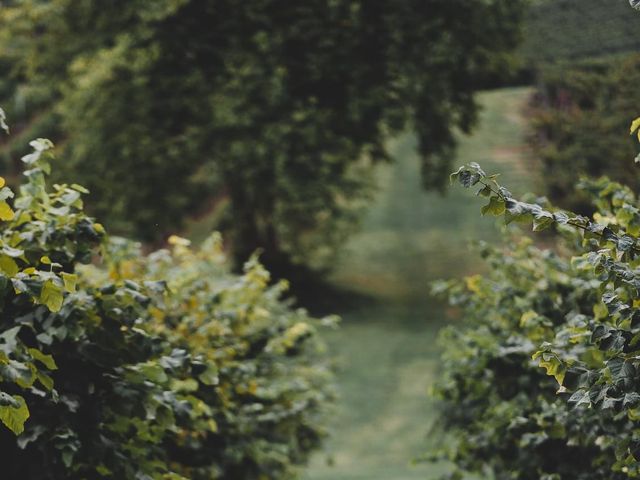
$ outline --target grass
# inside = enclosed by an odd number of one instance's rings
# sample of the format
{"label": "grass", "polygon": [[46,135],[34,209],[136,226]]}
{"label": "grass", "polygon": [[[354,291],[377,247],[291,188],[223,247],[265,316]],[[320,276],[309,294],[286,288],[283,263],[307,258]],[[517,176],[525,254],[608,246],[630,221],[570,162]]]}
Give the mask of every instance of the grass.
{"label": "grass", "polygon": [[[428,296],[428,283],[434,279],[461,275],[482,268],[466,250],[469,239],[499,239],[499,234],[492,221],[479,215],[480,202],[470,192],[454,187],[446,197],[424,192],[421,186],[414,137],[408,134],[390,144],[396,162],[380,171],[378,196],[365,221],[361,232],[350,241],[332,280],[333,286],[358,293],[362,300],[339,311],[343,317],[342,327],[327,337],[330,347],[339,360],[338,380],[341,397],[333,422],[332,435],[324,451],[314,458],[304,478],[308,480],[406,480],[430,478],[446,470],[446,465],[411,464],[412,460],[424,452],[427,442],[430,425],[437,417],[436,407],[427,397],[427,392],[437,375],[438,351],[435,341],[438,330],[446,320],[445,307]],[[523,192],[532,186],[525,160],[527,153],[523,145],[524,122],[520,113],[530,93],[530,89],[507,89],[481,94],[480,100],[484,108],[479,127],[473,136],[462,139],[456,163],[476,161],[491,172],[501,172],[514,193]]]}

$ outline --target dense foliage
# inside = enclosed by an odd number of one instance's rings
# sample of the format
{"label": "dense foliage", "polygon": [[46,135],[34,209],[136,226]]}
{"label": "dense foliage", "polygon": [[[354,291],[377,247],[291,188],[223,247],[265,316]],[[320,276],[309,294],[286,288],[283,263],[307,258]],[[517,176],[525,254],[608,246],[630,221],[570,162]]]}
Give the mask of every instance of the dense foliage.
{"label": "dense foliage", "polygon": [[[451,303],[462,310],[466,324],[447,327],[440,335],[440,343],[444,351],[443,362],[444,374],[435,393],[451,408],[445,408],[440,427],[450,434],[448,446],[440,453],[454,462],[460,472],[469,471],[495,475],[496,479],[602,479],[625,478],[610,472],[616,457],[611,443],[601,441],[626,426],[624,421],[614,421],[612,412],[572,409],[565,404],[569,394],[556,394],[558,384],[531,359],[544,341],[553,341],[557,332],[566,328],[567,315],[574,322],[592,313],[590,308],[597,295],[595,286],[573,270],[562,256],[533,247],[528,240],[520,240],[508,253],[483,246],[481,252],[491,268],[486,276],[472,276],[463,281],[452,281],[435,284],[435,292],[448,295]],[[584,347],[575,346],[575,354],[583,353]]]}
{"label": "dense foliage", "polygon": [[536,232],[553,226],[566,238],[557,253],[533,247],[524,239],[506,252],[484,249],[492,271],[485,277],[470,277],[464,282],[441,283],[438,290],[448,292],[451,301],[462,308],[470,322],[469,327],[446,330],[443,336],[445,347],[445,378],[437,390],[445,403],[444,423],[453,431],[447,453],[460,470],[453,474],[456,479],[463,471],[491,472],[499,479],[590,479],[637,478],[640,474],[640,430],[637,426],[640,408],[639,344],[640,326],[638,265],[640,249],[640,202],[628,188],[605,179],[584,183],[583,187],[590,192],[597,208],[594,220],[550,207],[543,202],[533,203],[515,200],[508,190],[498,184],[495,176],[487,176],[477,164],[470,164],[453,175],[466,187],[479,186],[479,193],[489,199],[482,213],[503,216],[507,222],[529,222]]}
{"label": "dense foliage", "polygon": [[[44,183],[52,159],[50,141],[32,141],[33,152],[22,159],[27,163],[26,181],[10,206],[13,192],[4,186],[0,191],[0,310],[0,422],[0,448],[3,453],[2,478],[41,479],[109,478],[132,479],[292,478],[323,435],[319,421],[331,394],[328,384],[330,377],[315,330],[320,324],[301,310],[293,310],[280,299],[284,285],[269,286],[269,273],[253,258],[240,276],[228,272],[218,237],[213,237],[198,250],[189,249],[187,240],[174,237],[171,251],[162,250],[145,257],[125,240],[106,241],[103,228],[83,213],[82,195],[87,191],[77,185],[56,185],[49,191]],[[88,264],[99,255],[104,259],[104,267]]]}
{"label": "dense foliage", "polygon": [[635,106],[640,100],[637,85],[640,78],[640,56],[632,55],[623,58],[600,61],[587,61],[562,64],[544,70],[538,90],[533,100],[530,115],[531,143],[536,158],[540,160],[542,172],[546,179],[544,192],[553,202],[584,214],[593,212],[588,196],[575,189],[577,171],[592,177],[606,175],[614,180],[623,182],[637,191],[640,186],[640,176],[629,161],[635,154],[634,140],[624,135],[629,118],[633,118]]}
{"label": "dense foliage", "polygon": [[57,130],[54,137],[64,139],[67,162],[60,168],[91,188],[91,209],[117,231],[131,231],[142,240],[155,240],[180,226],[189,212],[213,208],[228,197],[231,240],[237,258],[245,259],[258,247],[264,247],[264,261],[276,267],[289,262],[323,265],[354,224],[357,210],[370,191],[370,164],[385,157],[384,141],[387,136],[413,126],[418,135],[426,186],[441,186],[447,171],[456,129],[470,130],[477,110],[472,94],[481,79],[507,70],[511,58],[507,55],[517,41],[523,0],[413,0],[373,2],[359,0],[315,1],[310,2],[199,0],[123,1],[103,3],[75,0],[13,0],[0,9],[0,69],[7,73],[4,89],[11,112],[23,118],[25,131]]}

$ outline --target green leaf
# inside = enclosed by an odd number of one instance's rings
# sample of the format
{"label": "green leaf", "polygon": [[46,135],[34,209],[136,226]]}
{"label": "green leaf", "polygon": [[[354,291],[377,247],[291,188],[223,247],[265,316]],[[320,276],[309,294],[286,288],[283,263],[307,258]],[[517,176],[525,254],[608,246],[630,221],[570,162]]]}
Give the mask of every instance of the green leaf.
{"label": "green leaf", "polygon": [[37,373],[37,378],[38,380],[46,390],[50,391],[52,390],[54,386],[54,382],[52,378],[48,375],[43,372],[39,371]]}
{"label": "green leaf", "polygon": [[112,471],[103,464],[101,464],[96,467],[96,472],[100,474],[102,476],[108,476],[112,475]]}
{"label": "green leaf", "polygon": [[541,231],[546,229],[554,223],[554,218],[552,214],[544,212],[534,217],[533,222],[533,231]]}
{"label": "green leaf", "polygon": [[44,354],[37,349],[33,348],[29,348],[28,353],[36,360],[37,360],[47,367],[50,370],[55,370],[58,368],[54,360],[54,358],[50,355]]}
{"label": "green leaf", "polygon": [[0,270],[10,277],[14,277],[19,271],[19,268],[16,262],[10,257],[6,255],[0,255]]}
{"label": "green leaf", "polygon": [[53,312],[58,312],[61,308],[64,300],[63,291],[61,287],[55,284],[52,280],[47,280],[43,285],[40,296],[40,302],[45,305]]}
{"label": "green leaf", "polygon": [[19,396],[12,397],[19,403],[19,407],[9,406],[0,406],[0,421],[16,435],[20,435],[24,430],[24,424],[30,416],[30,413],[23,397]]}
{"label": "green leaf", "polygon": [[88,194],[90,193],[88,189],[87,189],[81,185],[75,183],[71,185],[71,188],[79,192],[84,194]]}
{"label": "green leaf", "polygon": [[630,130],[630,134],[632,134],[638,130],[640,129],[640,117],[638,118],[637,118],[631,123]]}
{"label": "green leaf", "polygon": [[10,206],[8,205],[6,201],[0,201],[0,220],[9,221],[13,219],[15,214],[14,213]]}
{"label": "green leaf", "polygon": [[199,380],[205,385],[211,386],[212,385],[218,385],[219,381],[219,373],[217,367],[213,364],[209,364],[204,372],[199,375]]}
{"label": "green leaf", "polygon": [[562,386],[566,372],[566,367],[554,353],[546,351],[540,351],[535,353],[532,357],[533,360],[538,360],[540,367],[545,368],[548,375],[555,377],[559,385]]}
{"label": "green leaf", "polygon": [[492,191],[491,187],[488,185],[486,185],[478,191],[477,194],[479,196],[489,197],[491,195]]}
{"label": "green leaf", "polygon": [[68,274],[70,273],[62,272],[61,275],[64,283],[64,287],[67,292],[72,293],[76,291],[77,283],[78,278],[76,274]]}
{"label": "green leaf", "polygon": [[492,196],[488,204],[484,206],[481,210],[482,216],[488,213],[493,215],[498,216],[502,215],[505,211],[505,202],[500,198],[496,196]]}

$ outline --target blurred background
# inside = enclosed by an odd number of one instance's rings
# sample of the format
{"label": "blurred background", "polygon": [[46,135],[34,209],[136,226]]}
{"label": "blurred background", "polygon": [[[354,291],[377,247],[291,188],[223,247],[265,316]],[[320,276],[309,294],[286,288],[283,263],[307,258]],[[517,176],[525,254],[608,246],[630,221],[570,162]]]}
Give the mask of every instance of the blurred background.
{"label": "blurred background", "polygon": [[215,230],[221,231],[238,268],[256,249],[275,278],[289,278],[295,302],[317,314],[336,313],[343,317],[341,328],[326,337],[337,364],[339,395],[325,451],[318,454],[305,474],[307,479],[418,479],[446,472],[447,466],[414,462],[430,444],[429,429],[438,414],[426,393],[438,373],[437,330],[448,321],[447,309],[429,296],[429,282],[479,271],[481,267],[467,251],[471,239],[499,241],[500,230],[479,215],[477,205],[462,191],[447,188],[449,173],[459,164],[477,161],[490,173],[498,172],[516,195],[532,190],[547,195],[555,204],[589,214],[589,203],[573,190],[576,171],[592,176],[607,175],[638,190],[640,179],[631,161],[637,150],[625,132],[640,103],[640,17],[625,0],[244,0],[0,0],[0,103],[7,115],[12,134],[0,140],[0,174],[15,186],[30,139],[47,136],[57,144],[54,178],[89,187],[88,208],[111,232],[141,240],[148,250],[163,245],[172,233],[199,241]]}

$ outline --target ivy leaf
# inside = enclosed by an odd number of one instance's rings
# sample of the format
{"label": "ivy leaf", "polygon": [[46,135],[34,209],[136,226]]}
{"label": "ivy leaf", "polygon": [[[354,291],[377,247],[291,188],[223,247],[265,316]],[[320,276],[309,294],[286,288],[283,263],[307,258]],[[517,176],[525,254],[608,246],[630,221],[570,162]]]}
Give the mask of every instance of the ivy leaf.
{"label": "ivy leaf", "polygon": [[591,402],[589,395],[586,391],[579,390],[574,392],[568,400],[568,402],[573,404],[577,407],[582,405],[589,406]]}
{"label": "ivy leaf", "polygon": [[631,250],[635,245],[635,239],[632,237],[628,235],[624,235],[618,239],[617,244],[617,248],[621,251],[625,252]]}
{"label": "ivy leaf", "polygon": [[533,360],[538,360],[539,366],[546,369],[547,375],[554,376],[559,385],[562,386],[566,372],[566,367],[556,354],[548,351],[537,351],[532,357]]}
{"label": "ivy leaf", "polygon": [[624,395],[623,406],[626,407],[632,407],[636,405],[640,402],[640,394],[636,392],[631,392]]}

